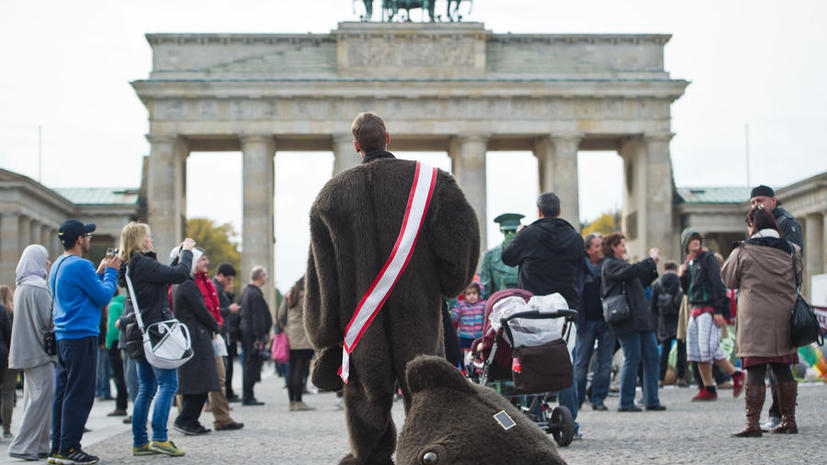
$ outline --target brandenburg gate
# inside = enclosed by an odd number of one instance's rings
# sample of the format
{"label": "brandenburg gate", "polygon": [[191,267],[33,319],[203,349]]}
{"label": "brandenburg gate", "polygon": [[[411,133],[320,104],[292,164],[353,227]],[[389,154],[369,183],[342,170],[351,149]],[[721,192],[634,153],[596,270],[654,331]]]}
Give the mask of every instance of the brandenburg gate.
{"label": "brandenburg gate", "polygon": [[183,236],[186,214],[186,158],[191,151],[241,151],[243,161],[242,280],[254,264],[274,268],[274,158],[278,151],[333,151],[335,174],[358,163],[348,125],[359,111],[375,111],[386,119],[392,137],[391,151],[446,151],[452,160],[452,171],[479,216],[484,245],[486,217],[486,152],[522,150],[534,152],[539,166],[539,189],[560,194],[564,218],[578,226],[578,150],[613,150],[624,160],[623,226],[633,255],[643,255],[648,247],[661,246],[662,256],[677,257],[679,224],[673,211],[673,184],[670,157],[670,104],[682,95],[688,81],[672,79],[664,67],[663,48],[671,36],[650,34],[616,35],[501,34],[486,30],[482,23],[392,23],[344,22],[328,34],[148,34],[153,53],[153,67],[149,78],[131,83],[149,112],[148,217],[159,250],[167,250]]}

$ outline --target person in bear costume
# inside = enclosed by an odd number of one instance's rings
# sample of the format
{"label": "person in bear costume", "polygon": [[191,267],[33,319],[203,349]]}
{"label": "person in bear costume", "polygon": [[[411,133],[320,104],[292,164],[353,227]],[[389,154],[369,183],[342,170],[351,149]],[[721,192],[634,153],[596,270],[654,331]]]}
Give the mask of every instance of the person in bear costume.
{"label": "person in bear costume", "polygon": [[565,464],[548,435],[506,399],[492,389],[471,383],[454,367],[442,358],[431,356],[419,356],[407,365],[407,381],[413,397],[398,444],[397,465],[512,465],[546,465]]}
{"label": "person in bear costume", "polygon": [[394,248],[406,211],[417,162],[397,159],[384,149],[391,140],[382,119],[373,113],[361,113],[353,122],[354,147],[363,159],[362,163],[335,176],[320,191],[310,211],[311,242],[306,279],[304,323],[311,344],[316,352],[312,381],[317,387],[332,391],[342,388],[351,450],[339,464],[391,465],[397,437],[391,414],[396,385],[401,389],[406,410],[412,398],[405,379],[405,365],[419,354],[444,355],[444,347],[440,298],[459,295],[473,278],[480,255],[479,227],[475,212],[451,175],[439,169],[419,234],[406,267],[350,355],[348,383],[343,386],[337,372],[342,363],[342,347],[347,327],[362,298],[370,288]]}

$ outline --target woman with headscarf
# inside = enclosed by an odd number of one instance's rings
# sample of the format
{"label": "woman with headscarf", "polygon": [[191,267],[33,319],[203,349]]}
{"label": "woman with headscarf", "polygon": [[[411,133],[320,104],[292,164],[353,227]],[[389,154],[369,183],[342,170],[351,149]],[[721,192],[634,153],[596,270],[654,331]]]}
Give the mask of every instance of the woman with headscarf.
{"label": "woman with headscarf", "polygon": [[9,446],[9,456],[26,460],[36,460],[47,457],[50,451],[49,431],[52,415],[52,403],[55,385],[54,380],[55,358],[47,353],[44,347],[46,334],[53,331],[52,299],[47,284],[47,278],[50,265],[47,249],[41,245],[32,244],[25,248],[16,269],[16,288],[13,299],[15,312],[9,355],[9,368],[24,370],[24,379],[23,414],[19,431]]}
{"label": "woman with headscarf", "polygon": [[[220,387],[215,360],[215,350],[212,343],[214,337],[220,330],[219,324],[209,311],[202,293],[196,281],[196,276],[206,274],[209,261],[203,249],[197,248],[192,250],[193,256],[190,272],[188,279],[172,287],[171,294],[174,313],[177,319],[188,327],[191,337],[191,345],[195,356],[178,369],[178,393],[182,396],[181,408],[178,416],[174,422],[174,428],[186,435],[198,435],[210,432],[198,420],[206,400],[210,391],[219,391]],[[178,259],[178,247],[172,251],[173,265]]]}

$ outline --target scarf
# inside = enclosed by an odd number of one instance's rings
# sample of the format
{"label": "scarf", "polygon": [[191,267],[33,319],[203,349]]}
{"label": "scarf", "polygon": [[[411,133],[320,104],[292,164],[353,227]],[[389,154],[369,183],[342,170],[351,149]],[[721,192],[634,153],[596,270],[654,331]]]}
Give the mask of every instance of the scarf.
{"label": "scarf", "polygon": [[763,229],[753,234],[749,239],[768,238],[775,238],[779,240],[780,236],[777,230],[769,228]]}
{"label": "scarf", "polygon": [[33,244],[25,248],[16,269],[16,286],[27,285],[43,288],[48,290],[48,286],[46,281],[47,273],[47,268],[46,264],[48,257],[48,251],[43,245]]}
{"label": "scarf", "polygon": [[199,288],[204,298],[207,309],[217,322],[219,326],[223,326],[223,319],[221,315],[219,299],[214,284],[207,273],[195,273],[195,281]]}

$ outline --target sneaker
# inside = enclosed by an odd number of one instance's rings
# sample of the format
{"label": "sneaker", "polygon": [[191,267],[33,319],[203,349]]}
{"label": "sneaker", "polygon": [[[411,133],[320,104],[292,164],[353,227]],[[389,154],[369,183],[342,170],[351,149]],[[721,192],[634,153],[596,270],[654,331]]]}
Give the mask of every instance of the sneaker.
{"label": "sneaker", "polygon": [[98,463],[99,459],[98,457],[90,455],[78,448],[56,453],[49,458],[49,462],[60,465],[92,465]]}
{"label": "sneaker", "polygon": [[188,436],[195,436],[205,434],[209,432],[210,430],[203,427],[202,425],[190,426],[181,425],[177,423],[173,423],[173,429],[184,434]]}
{"label": "sneaker", "polygon": [[171,456],[185,456],[185,451],[179,448],[177,448],[173,442],[169,440],[161,442],[162,441],[150,441],[149,447],[156,452],[159,453]]}
{"label": "sneaker", "polygon": [[717,399],[717,392],[715,393],[709,392],[705,387],[695,396],[690,400],[694,402],[699,401],[713,401]]}
{"label": "sneaker", "polygon": [[609,409],[602,403],[598,403],[600,404],[592,404],[592,409],[596,411],[606,411]]}
{"label": "sneaker", "polygon": [[9,452],[8,454],[10,457],[26,461],[36,461],[40,460],[38,455],[25,454],[21,453]]}
{"label": "sneaker", "polygon": [[676,383],[678,387],[685,388],[690,386],[690,384],[688,380],[684,378],[679,378]]}
{"label": "sneaker", "polygon": [[732,375],[733,391],[733,397],[737,398],[742,392],[744,388],[745,376],[743,371],[737,371]]}
{"label": "sneaker", "polygon": [[150,447],[149,443],[136,447],[133,446],[132,450],[133,456],[139,456],[154,455],[158,453]]}
{"label": "sneaker", "polygon": [[781,424],[781,417],[769,416],[768,421],[760,426],[763,432],[768,432]]}

